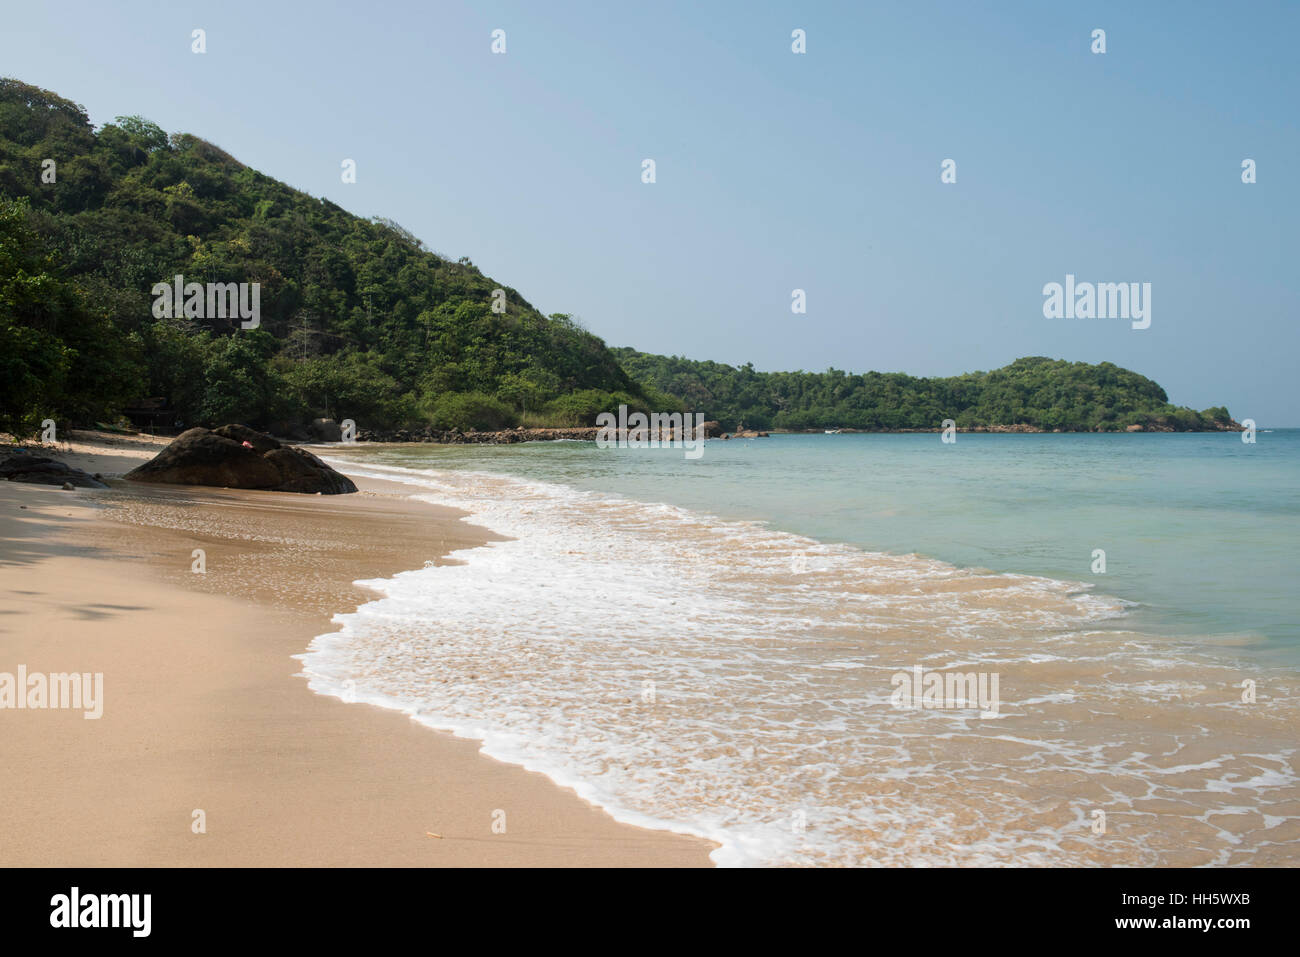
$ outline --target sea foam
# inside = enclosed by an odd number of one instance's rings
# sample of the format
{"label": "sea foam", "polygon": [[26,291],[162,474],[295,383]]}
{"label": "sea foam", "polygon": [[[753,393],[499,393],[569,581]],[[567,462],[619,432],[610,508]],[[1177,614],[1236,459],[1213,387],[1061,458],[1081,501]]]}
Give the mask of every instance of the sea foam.
{"label": "sea foam", "polygon": [[[508,539],[454,553],[439,564],[363,583],[384,596],[336,619],[339,631],[317,637],[301,659],[312,690],[404,711],[423,724],[482,741],[486,754],[544,774],[627,823],[694,834],[719,842],[713,860],[722,865],[905,864],[1232,863],[1253,849],[1210,817],[1222,795],[1248,791],[1286,820],[1298,794],[1285,713],[1257,719],[1225,697],[1231,669],[1174,652],[1157,639],[1114,630],[1125,606],[1076,582],[966,570],[922,557],[872,553],[677,508],[564,486],[481,472],[408,469],[349,461],[348,472],[406,483],[415,497],[456,508]],[[983,722],[973,710],[900,711],[890,706],[890,674],[919,665],[928,670],[999,670],[1004,699],[1000,718]],[[1152,741],[1212,759],[1174,773],[1138,755],[1138,743]],[[1110,809],[1110,838],[1102,843],[1089,828],[1093,808]],[[1253,735],[1277,742],[1239,758],[1237,742]]]}

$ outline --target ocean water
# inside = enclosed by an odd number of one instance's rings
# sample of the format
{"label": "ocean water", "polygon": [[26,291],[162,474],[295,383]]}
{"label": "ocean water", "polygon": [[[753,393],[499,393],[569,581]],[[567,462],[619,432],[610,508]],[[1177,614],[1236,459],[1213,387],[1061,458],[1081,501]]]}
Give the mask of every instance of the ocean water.
{"label": "ocean water", "polygon": [[[368,584],[386,596],[338,618],[341,631],[316,638],[302,662],[313,689],[403,709],[426,724],[482,740],[487,753],[543,772],[629,822],[699,834],[720,841],[715,861],[736,865],[1296,864],[1300,859],[1300,613],[1294,578],[1300,528],[1300,430],[1274,430],[1245,445],[1238,435],[962,435],[950,446],[934,435],[810,435],[710,442],[697,461],[677,449],[602,449],[578,441],[507,446],[363,446],[332,449],[331,460],[350,471],[405,482],[413,495],[458,507],[510,540],[454,554],[449,561]],[[980,675],[998,702],[936,701],[943,707],[899,707],[898,687],[915,672]]]}

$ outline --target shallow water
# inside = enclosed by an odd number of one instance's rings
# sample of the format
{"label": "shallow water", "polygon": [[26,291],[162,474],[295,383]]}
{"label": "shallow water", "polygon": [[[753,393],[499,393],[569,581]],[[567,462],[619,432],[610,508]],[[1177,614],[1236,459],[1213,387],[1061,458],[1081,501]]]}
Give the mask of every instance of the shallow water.
{"label": "shallow water", "polygon": [[[866,549],[927,555],[959,565],[1092,582],[1098,589],[1140,604],[1133,612],[1144,631],[1218,637],[1300,667],[1300,590],[1294,587],[1300,529],[1300,429],[1259,433],[1256,445],[1243,444],[1236,433],[1107,435],[1103,434],[959,435],[957,443],[945,447],[936,435],[778,435],[769,439],[712,441],[699,461],[687,461],[680,450],[595,449],[590,443],[562,442],[507,446],[360,446],[352,453],[393,465],[499,472],[699,510],[725,518],[755,521],[827,542],[844,542]],[[1106,551],[1106,574],[1091,573],[1095,548]]]}
{"label": "shallow water", "polygon": [[[1282,584],[1294,566],[1297,435],[1271,432],[1252,448],[1233,436],[965,436],[946,448],[935,436],[791,436],[710,444],[698,462],[675,450],[601,450],[588,443],[339,449],[350,469],[396,479],[514,539],[455,554],[458,563],[412,571],[372,585],[388,596],[340,618],[342,632],[317,638],[303,665],[315,689],[408,710],[428,724],[484,740],[488,753],[544,772],[629,821],[692,831],[721,841],[720,864],[1280,864],[1300,859],[1300,795],[1295,764],[1300,716],[1291,593]],[[896,679],[915,670],[997,677],[996,716],[966,700],[918,710],[895,707]],[[1092,575],[1092,548],[1107,549],[1107,573]],[[1232,609],[1232,584],[1245,581],[1252,599]],[[1254,682],[1255,702],[1243,702],[1243,682]]]}

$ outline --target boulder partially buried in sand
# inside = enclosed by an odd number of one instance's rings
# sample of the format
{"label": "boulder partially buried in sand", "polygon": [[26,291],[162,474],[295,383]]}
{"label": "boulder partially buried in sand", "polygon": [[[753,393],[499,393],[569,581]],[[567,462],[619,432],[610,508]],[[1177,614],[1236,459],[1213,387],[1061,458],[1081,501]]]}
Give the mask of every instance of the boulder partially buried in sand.
{"label": "boulder partially buried in sand", "polygon": [[240,425],[226,425],[214,430],[194,428],[184,432],[157,456],[126,474],[125,478],[143,482],[197,485],[305,493],[342,494],[358,491],[352,481],[303,449],[282,445],[272,437]]}
{"label": "boulder partially buried in sand", "polygon": [[85,472],[49,458],[21,452],[0,460],[0,479],[18,482],[50,485],[62,487],[68,486],[100,489],[109,488],[106,484]]}

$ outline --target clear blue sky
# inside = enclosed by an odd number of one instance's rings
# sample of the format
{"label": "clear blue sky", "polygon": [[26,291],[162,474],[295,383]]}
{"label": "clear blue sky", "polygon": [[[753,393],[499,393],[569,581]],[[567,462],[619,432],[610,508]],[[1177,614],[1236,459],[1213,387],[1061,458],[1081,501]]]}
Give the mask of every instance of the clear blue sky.
{"label": "clear blue sky", "polygon": [[[259,170],[362,215],[392,217],[444,255],[465,256],[547,312],[571,312],[610,344],[770,368],[945,374],[998,367],[1023,354],[1120,363],[1162,382],[1175,402],[1200,408],[1221,403],[1264,426],[1300,425],[1296,286],[1300,3],[812,2],[229,2],[9,3],[0,34],[0,71],[81,102],[97,124],[131,113],[208,139]],[[1044,319],[1042,286],[1069,273],[1083,280],[1152,282],[1152,327],[1138,332],[1122,321]],[[807,290],[808,314],[790,313],[793,288]],[[358,183],[340,183],[342,159],[358,161]],[[641,160],[656,159],[658,183],[640,183]],[[207,30],[207,54],[191,53],[191,30]],[[1257,161],[1258,183],[1241,184],[1240,162]],[[957,161],[957,184],[940,184],[940,163]],[[1106,29],[1107,53],[1090,53],[1092,29]],[[808,53],[792,54],[790,32],[806,30]],[[490,33],[504,28],[508,53],[492,55]]]}

